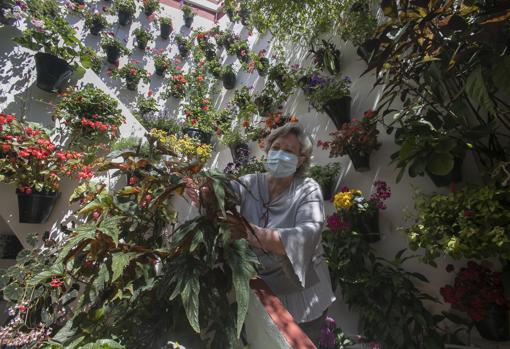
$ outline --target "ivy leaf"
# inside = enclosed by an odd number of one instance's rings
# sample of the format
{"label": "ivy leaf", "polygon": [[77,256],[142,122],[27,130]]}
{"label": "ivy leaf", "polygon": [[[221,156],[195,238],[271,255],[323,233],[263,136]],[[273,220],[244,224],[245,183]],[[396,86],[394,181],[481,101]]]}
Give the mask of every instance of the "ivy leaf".
{"label": "ivy leaf", "polygon": [[469,98],[477,103],[489,112],[495,114],[496,112],[494,103],[489,94],[487,90],[483,76],[482,70],[479,65],[475,70],[474,69],[466,80],[465,91]]}
{"label": "ivy leaf", "polygon": [[195,273],[188,274],[188,278],[184,281],[184,285],[183,289],[181,293],[181,299],[188,319],[190,324],[194,330],[198,333],[200,333],[199,316],[199,299],[200,285],[198,277]]}

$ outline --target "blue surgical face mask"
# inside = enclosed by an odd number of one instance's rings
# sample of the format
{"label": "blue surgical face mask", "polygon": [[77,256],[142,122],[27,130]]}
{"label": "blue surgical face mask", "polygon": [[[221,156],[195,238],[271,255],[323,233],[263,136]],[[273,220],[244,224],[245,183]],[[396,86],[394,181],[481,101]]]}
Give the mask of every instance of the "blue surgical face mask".
{"label": "blue surgical face mask", "polygon": [[287,177],[292,175],[296,172],[298,161],[298,157],[294,154],[281,150],[270,150],[268,153],[268,157],[265,164],[265,168],[269,173],[275,177]]}

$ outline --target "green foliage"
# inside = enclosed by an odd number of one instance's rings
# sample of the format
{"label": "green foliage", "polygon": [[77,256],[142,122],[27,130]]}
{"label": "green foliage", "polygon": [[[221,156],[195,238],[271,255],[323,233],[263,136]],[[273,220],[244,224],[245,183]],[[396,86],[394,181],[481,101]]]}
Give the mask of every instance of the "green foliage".
{"label": "green foliage", "polygon": [[141,138],[135,137],[125,137],[117,140],[112,144],[111,148],[112,152],[118,151],[123,152],[129,150],[134,152],[140,154],[141,157],[148,157],[150,153],[149,151],[149,147],[148,143]]}
{"label": "green foliage", "polygon": [[329,163],[326,165],[315,165],[310,168],[309,172],[309,176],[315,180],[322,188],[331,188],[334,184],[341,169],[340,163]]}
{"label": "green foliage", "polygon": [[172,23],[172,18],[170,17],[160,17],[159,20],[160,23],[163,24],[172,25],[173,21]]}
{"label": "green foliage", "polygon": [[309,52],[313,54],[313,61],[316,67],[326,71],[333,75],[340,73],[341,69],[341,53],[332,42],[329,42],[325,40],[322,40],[321,45],[316,48],[312,44],[312,48]]}
{"label": "green foliage", "polygon": [[345,2],[345,5],[350,5],[350,8],[343,13],[339,24],[338,34],[343,40],[352,42],[355,46],[359,46],[372,36],[375,32],[377,28],[377,19],[372,13],[369,0],[351,0]]}
{"label": "green foliage", "polygon": [[134,0],[115,0],[114,3],[114,8],[115,8],[117,12],[122,12],[126,13],[130,15],[133,15],[136,11],[137,6]]}
{"label": "green foliage", "polygon": [[139,96],[137,102],[138,114],[142,117],[146,114],[152,112],[157,112],[159,108],[156,99],[152,97],[149,97]]}
{"label": "green foliage", "polygon": [[[390,18],[378,28],[372,44],[374,50],[366,72],[375,70],[378,77],[376,85],[385,85],[379,107],[379,114],[383,122],[387,122],[393,115],[396,124],[405,130],[409,128],[415,129],[416,118],[421,119],[422,123],[430,123],[433,132],[426,132],[428,143],[445,142],[452,144],[454,149],[469,147],[478,161],[481,171],[490,170],[501,161],[508,161],[508,146],[505,134],[510,130],[509,105],[505,100],[508,94],[510,84],[507,73],[509,60],[504,58],[510,34],[508,30],[508,18],[501,12],[507,10],[506,6],[487,2],[473,2],[468,5],[453,5],[448,0],[398,3],[394,0],[381,3],[383,11]],[[416,132],[401,132],[396,138],[402,147],[401,154],[411,158],[419,153]],[[439,147],[434,147],[432,158],[440,159],[447,165],[434,164],[429,170],[444,173],[452,166],[452,148],[437,155]],[[421,173],[430,160],[426,152],[418,157],[423,158],[413,166],[412,173]],[[398,112],[392,105],[396,98],[400,98],[403,106]],[[394,130],[393,122],[388,124],[390,132]]]}
{"label": "green foliage", "polygon": [[143,2],[143,6],[145,13],[149,15],[157,11],[159,11],[160,7],[160,3],[159,0],[144,0]]}
{"label": "green foliage", "polygon": [[88,28],[92,28],[98,26],[102,28],[105,28],[108,24],[108,22],[105,15],[101,13],[97,12],[95,13],[91,13],[87,12],[85,15],[85,26]]}
{"label": "green foliage", "polygon": [[454,193],[448,194],[416,195],[415,202],[417,213],[415,224],[403,230],[410,240],[410,245],[413,249],[424,248],[425,252],[423,259],[428,263],[434,264],[434,260],[443,253],[457,259],[462,258],[468,258],[483,259],[493,257],[499,257],[506,260],[510,258],[510,241],[507,232],[510,227],[510,219],[508,197],[510,192],[508,187],[501,187],[497,185],[490,184],[478,186],[468,186]]}
{"label": "green foliage", "polygon": [[244,160],[239,162],[231,163],[227,164],[227,165],[223,171],[227,174],[238,178],[248,174],[261,173],[266,172],[264,164],[266,163],[264,157],[258,160],[255,156],[246,161]]}
{"label": "green foliage", "polygon": [[103,35],[101,39],[100,45],[102,49],[106,51],[106,50],[111,49],[113,48],[118,50],[121,54],[126,55],[130,54],[130,50],[125,47],[125,45],[114,37],[110,35]]}
{"label": "green foliage", "polygon": [[63,132],[70,136],[70,141],[69,146],[76,149],[88,150],[93,153],[100,144],[108,144],[119,135],[118,128],[124,123],[125,119],[122,112],[119,108],[117,100],[106,93],[90,84],[89,84],[78,90],[74,90],[70,89],[65,92],[64,96],[57,106],[54,112],[54,118],[59,119],[64,125]]}
{"label": "green foliage", "polygon": [[195,14],[192,9],[189,5],[185,4],[181,9],[183,12],[183,17],[186,18],[192,18],[196,15]]}
{"label": "green foliage", "polygon": [[407,349],[432,348],[444,348],[444,339],[439,330],[438,323],[443,320],[443,316],[435,315],[425,308],[424,303],[429,302],[438,302],[434,298],[421,291],[415,286],[415,282],[429,282],[424,276],[418,273],[405,271],[403,267],[403,263],[414,256],[404,256],[405,249],[398,252],[393,260],[376,257],[368,242],[356,232],[349,232],[335,233],[327,231],[323,234],[325,250],[333,282],[338,283],[341,288],[343,297],[348,306],[360,314],[359,322],[361,334],[371,341],[375,341],[381,344],[383,348]]}
{"label": "green foliage", "polygon": [[142,27],[137,27],[133,32],[134,36],[135,36],[138,43],[145,46],[147,43],[153,40],[153,35],[146,29]]}
{"label": "green foliage", "polygon": [[307,91],[306,96],[311,105],[318,111],[322,111],[324,108],[324,104],[333,100],[336,100],[346,96],[350,96],[350,90],[349,90],[351,82],[350,78],[346,76],[347,77],[342,78],[338,77],[321,77],[322,82],[317,84],[311,85],[309,87],[309,91]]}

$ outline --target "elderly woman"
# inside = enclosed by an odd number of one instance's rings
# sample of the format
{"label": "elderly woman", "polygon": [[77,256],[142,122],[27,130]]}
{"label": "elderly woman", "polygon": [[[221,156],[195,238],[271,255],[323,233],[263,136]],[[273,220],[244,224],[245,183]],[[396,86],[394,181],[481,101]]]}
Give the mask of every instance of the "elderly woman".
{"label": "elderly woman", "polygon": [[288,124],[272,131],[266,140],[267,161],[265,165],[267,173],[251,174],[240,178],[241,185],[235,182],[234,187],[241,197],[241,212],[255,231],[255,235],[245,231],[249,243],[254,249],[262,265],[260,275],[279,298],[298,324],[314,343],[318,344],[320,329],[326,314],[327,309],[335,299],[321,243],[321,232],[324,220],[323,199],[319,185],[312,179],[305,176],[310,164],[313,144],[298,124]]}

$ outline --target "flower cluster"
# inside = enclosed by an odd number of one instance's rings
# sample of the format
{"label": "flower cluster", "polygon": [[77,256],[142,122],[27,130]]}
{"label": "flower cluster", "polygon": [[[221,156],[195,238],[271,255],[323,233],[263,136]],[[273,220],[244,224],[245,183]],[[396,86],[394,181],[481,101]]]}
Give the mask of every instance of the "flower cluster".
{"label": "flower cluster", "polygon": [[72,151],[62,151],[51,141],[47,133],[40,129],[36,129],[25,123],[19,121],[12,115],[0,114],[0,143],[1,147],[0,168],[0,177],[4,182],[15,184],[19,191],[30,194],[34,191],[57,191],[62,176],[71,176],[80,172],[83,168],[82,158],[83,154]]}
{"label": "flower cluster", "polygon": [[378,209],[386,209],[384,202],[386,199],[390,198],[391,194],[391,190],[387,183],[383,181],[375,181],[374,184],[375,191],[370,197],[370,201],[371,201],[375,204]]}
{"label": "flower cluster", "polygon": [[172,96],[176,98],[180,99],[184,98],[186,91],[186,87],[188,82],[187,78],[184,74],[177,72],[176,72],[171,76],[166,94],[168,96]]}
{"label": "flower cluster", "polygon": [[303,87],[306,96],[310,103],[317,111],[324,111],[324,105],[330,101],[339,99],[346,96],[350,96],[350,91],[351,79],[347,76],[343,78],[337,77],[329,77],[313,74],[306,82]]}
{"label": "flower cluster", "polygon": [[381,144],[380,144],[377,139],[379,132],[376,127],[376,123],[373,119],[375,113],[370,110],[364,113],[362,120],[354,119],[349,123],[343,124],[341,129],[330,134],[333,139],[330,141],[325,142],[319,140],[317,144],[320,147],[324,150],[330,149],[330,157],[333,157],[347,155],[349,151],[353,151],[361,153],[369,154],[374,150],[378,150]]}
{"label": "flower cluster", "polygon": [[[441,288],[440,292],[445,302],[451,304],[453,308],[466,313],[474,321],[479,321],[483,320],[488,309],[493,306],[509,307],[509,303],[505,296],[502,282],[501,273],[492,271],[488,268],[473,261],[469,261],[466,267],[461,268],[457,274],[453,286],[447,285]],[[449,265],[446,270],[450,272],[454,270],[453,266]]]}
{"label": "flower cluster", "polygon": [[[356,190],[349,190],[345,188],[344,189],[336,194],[333,198],[333,203],[336,209],[338,210],[345,209],[349,209],[353,204],[353,199],[355,191]],[[361,191],[357,190],[360,194],[361,196]]]}
{"label": "flower cluster", "polygon": [[151,137],[157,139],[158,143],[167,150],[171,154],[175,154],[177,158],[185,162],[199,161],[200,163],[204,163],[208,161],[212,154],[212,147],[207,144],[202,144],[196,139],[185,135],[181,138],[174,134],[169,134],[161,130],[152,129],[150,132]]}

